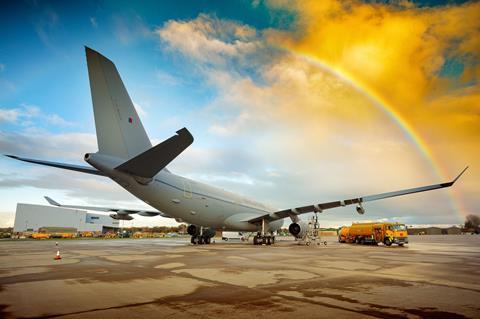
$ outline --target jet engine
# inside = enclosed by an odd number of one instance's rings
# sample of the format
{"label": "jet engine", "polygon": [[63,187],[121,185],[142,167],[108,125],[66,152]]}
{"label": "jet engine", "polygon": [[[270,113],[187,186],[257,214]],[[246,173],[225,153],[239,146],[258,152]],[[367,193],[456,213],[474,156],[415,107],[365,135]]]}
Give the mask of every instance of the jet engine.
{"label": "jet engine", "polygon": [[134,218],[128,214],[121,214],[115,213],[117,214],[110,214],[110,216],[112,219],[119,220],[131,220]]}
{"label": "jet engine", "polygon": [[363,215],[365,212],[365,210],[361,204],[360,204],[356,206],[356,210],[358,214]]}
{"label": "jet engine", "polygon": [[295,237],[298,238],[302,238],[306,236],[308,228],[308,224],[306,222],[300,221],[298,223],[294,223],[290,224],[289,228],[289,232]]}

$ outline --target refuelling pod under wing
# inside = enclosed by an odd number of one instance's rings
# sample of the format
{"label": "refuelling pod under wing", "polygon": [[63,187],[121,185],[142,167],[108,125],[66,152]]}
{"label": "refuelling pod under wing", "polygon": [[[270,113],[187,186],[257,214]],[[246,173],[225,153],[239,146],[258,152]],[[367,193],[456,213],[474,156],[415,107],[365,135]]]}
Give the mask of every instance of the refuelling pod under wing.
{"label": "refuelling pod under wing", "polygon": [[121,213],[120,211],[114,214],[110,214],[109,216],[113,219],[118,220],[131,220],[134,218],[127,213]]}

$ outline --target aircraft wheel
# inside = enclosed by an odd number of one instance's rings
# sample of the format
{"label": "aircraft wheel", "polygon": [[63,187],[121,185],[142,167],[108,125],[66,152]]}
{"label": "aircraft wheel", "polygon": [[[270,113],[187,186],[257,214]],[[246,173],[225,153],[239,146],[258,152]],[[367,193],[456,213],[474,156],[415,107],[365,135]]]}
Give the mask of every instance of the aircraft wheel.
{"label": "aircraft wheel", "polygon": [[197,244],[197,240],[196,236],[192,236],[191,239],[191,244],[197,245],[195,244]]}
{"label": "aircraft wheel", "polygon": [[199,236],[198,239],[198,244],[200,245],[204,244],[204,240],[203,236]]}
{"label": "aircraft wheel", "polygon": [[269,236],[267,237],[266,238],[266,243],[267,245],[271,245],[272,244],[271,241],[271,237]]}
{"label": "aircraft wheel", "polygon": [[205,239],[205,244],[210,244],[211,243],[211,239],[212,238],[208,237],[206,238]]}
{"label": "aircraft wheel", "polygon": [[258,245],[258,238],[259,237],[255,236],[254,235],[253,242],[254,245]]}
{"label": "aircraft wheel", "polygon": [[275,236],[272,236],[272,244],[275,244]]}

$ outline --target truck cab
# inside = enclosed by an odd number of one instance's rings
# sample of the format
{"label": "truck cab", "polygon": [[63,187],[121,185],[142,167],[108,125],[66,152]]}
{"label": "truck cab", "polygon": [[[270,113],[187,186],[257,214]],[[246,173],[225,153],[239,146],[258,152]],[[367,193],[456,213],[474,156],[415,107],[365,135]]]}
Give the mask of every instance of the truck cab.
{"label": "truck cab", "polygon": [[403,246],[404,244],[408,244],[408,235],[406,226],[403,224],[397,223],[393,223],[391,224],[385,224],[386,227],[385,232],[385,236],[383,241],[385,245],[389,246],[393,243],[394,244],[398,244],[399,246]]}

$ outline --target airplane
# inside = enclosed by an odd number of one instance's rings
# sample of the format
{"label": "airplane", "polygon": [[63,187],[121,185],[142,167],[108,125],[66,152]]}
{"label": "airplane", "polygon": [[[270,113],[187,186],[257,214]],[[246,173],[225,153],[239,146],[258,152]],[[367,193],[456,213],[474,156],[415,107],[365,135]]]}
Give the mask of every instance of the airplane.
{"label": "airplane", "polygon": [[72,205],[62,205],[47,197],[47,201],[52,205],[66,207],[108,212],[112,218],[122,220],[131,220],[133,214],[174,218],[179,222],[189,223],[187,230],[193,244],[209,244],[217,229],[228,231],[257,232],[252,241],[254,245],[272,245],[275,241],[275,234],[283,225],[285,218],[290,218],[289,232],[298,240],[306,237],[308,229],[308,222],[301,220],[298,216],[307,213],[320,213],[328,209],[350,205],[356,205],[356,213],[365,214],[363,203],[371,201],[448,187],[452,186],[466,170],[468,166],[454,179],[449,182],[354,198],[313,204],[299,207],[276,210],[253,200],[172,173],[166,166],[171,162],[193,143],[194,139],[187,128],[180,129],[171,137],[153,147],[117,70],[113,62],[92,49],[85,47],[98,147],[98,152],[85,154],[84,159],[91,167],[6,155],[16,160],[101,176],[108,177],[132,194],[157,210],[135,210],[118,207],[95,207]]}

